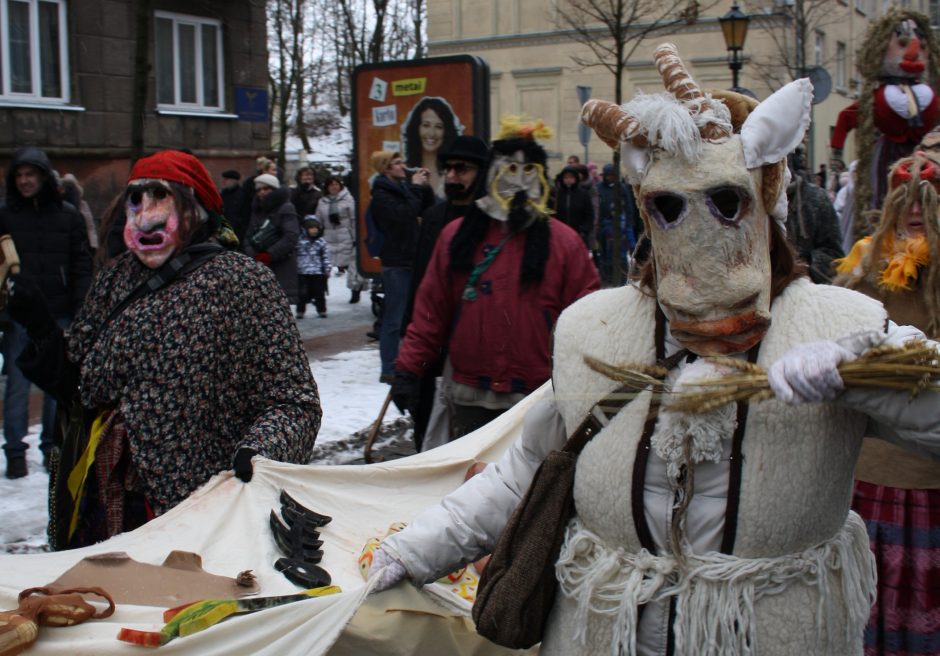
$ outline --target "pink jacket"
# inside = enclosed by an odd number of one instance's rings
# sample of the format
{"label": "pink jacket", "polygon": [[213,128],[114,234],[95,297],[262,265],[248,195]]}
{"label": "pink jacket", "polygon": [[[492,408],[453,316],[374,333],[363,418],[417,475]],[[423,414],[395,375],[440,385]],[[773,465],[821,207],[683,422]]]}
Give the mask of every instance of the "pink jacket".
{"label": "pink jacket", "polygon": [[[450,271],[449,247],[462,219],[450,223],[443,229],[416,295],[412,319],[400,347],[395,367],[421,376],[427,367],[440,359],[445,347],[450,357],[456,382],[501,393],[511,392],[530,393],[551,376],[551,337],[555,322],[562,311],[579,298],[600,288],[596,269],[583,242],[576,232],[562,222],[552,219],[550,225],[550,252],[541,284],[521,287],[520,270],[526,233],[516,235],[507,241],[476,285],[477,297],[473,300],[461,300],[469,273]],[[489,229],[474,258],[475,264],[483,260],[483,246],[494,247],[502,241],[501,223],[492,219]]]}

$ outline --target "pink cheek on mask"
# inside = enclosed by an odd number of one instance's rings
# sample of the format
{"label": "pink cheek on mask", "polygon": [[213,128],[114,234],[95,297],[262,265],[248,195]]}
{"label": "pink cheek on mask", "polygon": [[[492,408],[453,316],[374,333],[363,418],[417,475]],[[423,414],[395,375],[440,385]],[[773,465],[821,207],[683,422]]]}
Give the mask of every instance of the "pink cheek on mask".
{"label": "pink cheek on mask", "polygon": [[142,231],[136,227],[137,215],[131,212],[128,217],[128,221],[125,226],[123,236],[126,247],[131,251],[138,252],[160,251],[165,249],[169,246],[178,246],[178,217],[174,214],[167,219],[163,229],[149,232]]}

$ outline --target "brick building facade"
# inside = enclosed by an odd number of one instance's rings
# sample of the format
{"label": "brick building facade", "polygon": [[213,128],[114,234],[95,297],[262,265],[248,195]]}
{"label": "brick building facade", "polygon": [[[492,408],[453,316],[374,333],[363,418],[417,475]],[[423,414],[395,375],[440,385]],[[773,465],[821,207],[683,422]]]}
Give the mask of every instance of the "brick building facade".
{"label": "brick building facade", "polygon": [[74,173],[85,188],[86,199],[99,217],[112,197],[122,188],[133,160],[162,148],[187,148],[202,159],[216,179],[222,170],[234,168],[245,174],[252,173],[256,155],[270,151],[270,123],[267,119],[267,42],[265,3],[246,0],[0,0],[0,186],[5,178],[11,155],[21,145],[34,144],[46,149],[58,171]]}

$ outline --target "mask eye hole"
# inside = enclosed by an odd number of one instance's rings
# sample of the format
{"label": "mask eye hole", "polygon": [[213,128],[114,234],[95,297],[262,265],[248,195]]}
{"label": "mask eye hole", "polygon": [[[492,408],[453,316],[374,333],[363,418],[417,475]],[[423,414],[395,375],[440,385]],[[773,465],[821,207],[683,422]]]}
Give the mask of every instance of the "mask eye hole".
{"label": "mask eye hole", "polygon": [[665,229],[673,228],[679,224],[686,215],[686,202],[685,198],[679,195],[667,192],[652,194],[645,199],[645,207],[648,214],[655,219],[660,226]]}
{"label": "mask eye hole", "polygon": [[511,163],[507,165],[506,169],[508,173],[512,174],[516,174],[518,171],[518,165],[515,163]]}
{"label": "mask eye hole", "polygon": [[525,164],[523,168],[524,173],[531,173],[535,171],[536,169],[535,165],[530,163],[531,164]]}
{"label": "mask eye hole", "polygon": [[706,197],[708,206],[712,214],[723,223],[728,224],[736,224],[740,219],[747,195],[741,190],[734,187],[724,187],[706,191]]}
{"label": "mask eye hole", "polygon": [[128,201],[131,206],[140,206],[142,202],[142,191],[136,190],[129,193],[128,197]]}
{"label": "mask eye hole", "polygon": [[164,200],[168,195],[168,190],[161,186],[159,187],[155,187],[150,191],[151,195],[154,200]]}

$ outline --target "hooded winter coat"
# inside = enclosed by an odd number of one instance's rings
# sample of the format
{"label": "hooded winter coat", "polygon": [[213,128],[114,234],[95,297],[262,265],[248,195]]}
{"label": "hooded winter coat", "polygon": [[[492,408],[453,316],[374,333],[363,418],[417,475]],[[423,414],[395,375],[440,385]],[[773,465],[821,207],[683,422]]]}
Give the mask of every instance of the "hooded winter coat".
{"label": "hooded winter coat", "polygon": [[250,238],[262,225],[268,219],[281,230],[281,238],[267,250],[271,258],[271,267],[290,304],[297,304],[297,246],[300,230],[300,226],[294,206],[289,200],[289,189],[284,187],[274,190],[263,199],[257,196],[253,202],[252,216],[245,234],[244,252],[252,258],[258,253],[250,243]]}
{"label": "hooded winter coat", "polygon": [[[579,179],[577,170],[573,167],[566,167],[556,177],[552,205],[556,217],[576,231],[585,240],[593,228],[595,219],[594,205],[589,191],[582,187],[577,180]],[[563,177],[567,172],[575,175],[576,181],[570,188],[563,183]]]}
{"label": "hooded winter coat", "polygon": [[[326,195],[321,198],[317,208],[317,217],[323,227],[323,236],[330,248],[333,265],[339,267],[347,267],[355,261],[355,235],[356,225],[355,202],[348,189],[343,188],[336,196]],[[338,223],[333,224],[331,216],[338,218]]]}
{"label": "hooded winter coat", "polygon": [[[22,271],[34,278],[45,296],[53,316],[59,319],[71,319],[81,306],[91,284],[92,274],[92,263],[85,222],[75,207],[61,200],[47,155],[40,148],[29,146],[19,150],[12,159],[6,178],[6,206],[0,209],[0,234],[11,234],[20,259]],[[15,181],[15,171],[22,164],[30,164],[40,170],[45,177],[39,192],[31,198],[24,198],[18,190]]]}

